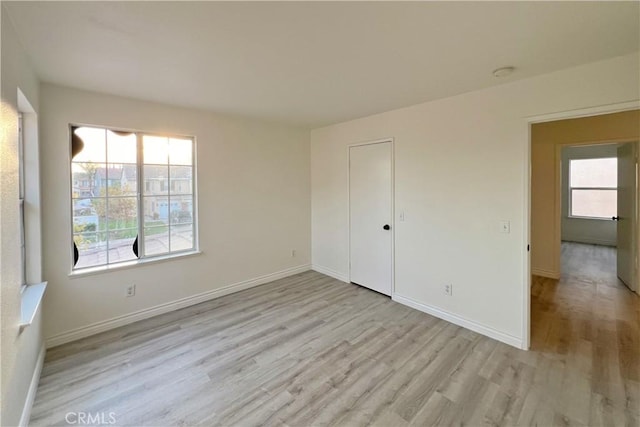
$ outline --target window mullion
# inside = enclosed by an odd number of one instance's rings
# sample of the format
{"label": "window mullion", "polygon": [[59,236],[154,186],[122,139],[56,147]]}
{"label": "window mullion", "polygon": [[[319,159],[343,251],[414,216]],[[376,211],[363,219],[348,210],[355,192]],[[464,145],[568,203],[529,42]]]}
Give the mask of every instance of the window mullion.
{"label": "window mullion", "polygon": [[167,139],[167,150],[168,154],[167,163],[167,190],[168,210],[167,237],[168,249],[167,253],[171,253],[171,218],[172,214],[171,197],[171,178],[170,174],[171,168],[170,169],[169,147],[170,147],[169,143],[169,139]]}
{"label": "window mullion", "polygon": [[19,179],[19,198],[24,200],[25,190],[25,175],[24,170],[25,166],[24,147],[23,121],[23,117],[22,113],[18,113],[18,151]]}
{"label": "window mullion", "polygon": [[143,196],[144,174],[144,170],[143,163],[144,165],[142,135],[141,133],[136,133],[137,149],[137,172],[138,176],[137,185],[137,197],[138,219],[138,258],[140,259],[145,257],[144,234],[144,201]]}
{"label": "window mullion", "polygon": [[196,186],[197,185],[196,172],[196,147],[195,138],[193,138],[191,146],[192,148],[191,156],[192,154],[191,169],[191,183],[192,215],[191,219],[192,223],[192,249],[195,249],[199,247],[197,227],[198,227],[197,214]]}
{"label": "window mullion", "polygon": [[106,243],[106,265],[109,265],[110,251],[110,246],[109,241],[110,235],[109,231],[111,218],[110,209],[109,196],[110,198],[109,185],[109,164],[107,136],[107,130],[105,127],[104,131],[105,151],[105,160],[104,164],[105,172],[105,179],[106,181],[104,190],[105,194],[106,216],[106,227],[105,231]]}

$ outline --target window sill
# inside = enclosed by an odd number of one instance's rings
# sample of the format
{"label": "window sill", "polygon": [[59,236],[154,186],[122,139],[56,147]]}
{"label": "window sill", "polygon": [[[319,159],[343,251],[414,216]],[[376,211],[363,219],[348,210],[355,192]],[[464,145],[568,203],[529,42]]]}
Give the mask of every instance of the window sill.
{"label": "window sill", "polygon": [[21,292],[21,321],[19,325],[19,331],[22,332],[27,327],[32,324],[38,309],[41,303],[47,286],[47,282],[40,283],[34,284],[24,286]]}
{"label": "window sill", "polygon": [[611,217],[592,217],[576,216],[572,216],[570,215],[566,217],[569,219],[587,220],[591,220],[604,221],[614,222]]}
{"label": "window sill", "polygon": [[86,268],[69,273],[68,277],[72,279],[87,276],[112,272],[134,268],[150,264],[165,262],[199,255],[203,253],[197,249],[193,251],[183,252],[169,255],[143,259],[104,266]]}

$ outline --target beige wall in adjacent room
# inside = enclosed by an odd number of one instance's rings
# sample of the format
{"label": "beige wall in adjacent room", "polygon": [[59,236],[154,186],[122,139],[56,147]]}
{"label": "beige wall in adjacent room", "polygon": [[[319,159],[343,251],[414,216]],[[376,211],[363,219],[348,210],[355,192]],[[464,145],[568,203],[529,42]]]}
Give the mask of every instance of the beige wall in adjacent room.
{"label": "beige wall in adjacent room", "polygon": [[622,112],[595,116],[532,124],[531,131],[531,252],[532,273],[547,277],[560,278],[561,212],[561,147],[565,145],[587,145],[598,143],[636,141],[640,136],[640,109]]}

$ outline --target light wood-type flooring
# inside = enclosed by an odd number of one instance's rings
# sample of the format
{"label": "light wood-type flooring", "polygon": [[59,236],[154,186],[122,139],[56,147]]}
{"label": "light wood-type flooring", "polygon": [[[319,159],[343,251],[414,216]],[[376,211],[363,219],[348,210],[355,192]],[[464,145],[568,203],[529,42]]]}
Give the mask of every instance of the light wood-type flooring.
{"label": "light wood-type flooring", "polygon": [[375,292],[341,282],[315,272],[307,272],[48,350],[31,418],[31,426],[68,425],[64,418],[77,423],[79,412],[100,418],[105,424],[163,426],[183,425],[228,426],[279,425],[295,426],[356,425],[400,426],[411,425],[616,425],[638,426],[640,409],[639,366],[639,299],[618,282],[613,271],[615,250],[587,245],[563,244],[566,273],[559,282],[535,277],[532,286],[532,351],[522,351],[399,304]]}

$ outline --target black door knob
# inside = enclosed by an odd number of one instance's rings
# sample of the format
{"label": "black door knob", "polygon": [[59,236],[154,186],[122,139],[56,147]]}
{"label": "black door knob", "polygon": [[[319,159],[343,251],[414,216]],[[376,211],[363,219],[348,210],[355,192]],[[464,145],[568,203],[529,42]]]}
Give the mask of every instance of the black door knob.
{"label": "black door knob", "polygon": [[383,227],[384,230],[389,230],[390,228],[391,227],[387,224],[386,223]]}
{"label": "black door knob", "polygon": [[615,221],[617,221],[621,218],[618,216],[613,216],[611,219]]}

